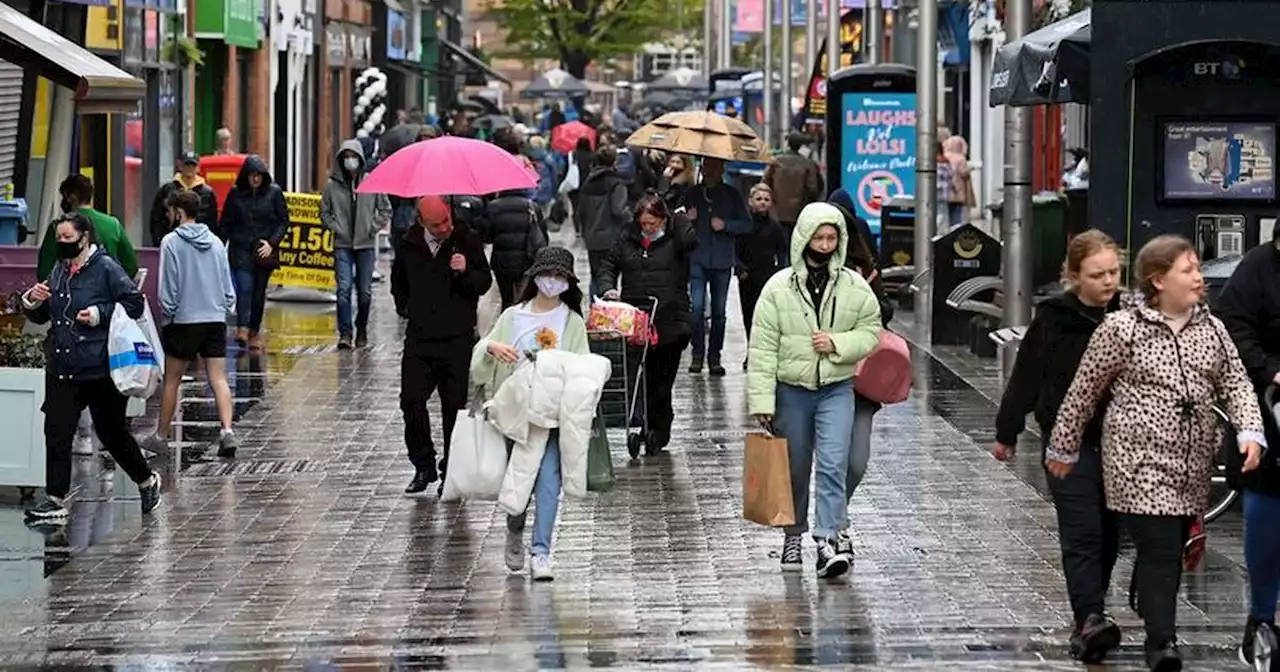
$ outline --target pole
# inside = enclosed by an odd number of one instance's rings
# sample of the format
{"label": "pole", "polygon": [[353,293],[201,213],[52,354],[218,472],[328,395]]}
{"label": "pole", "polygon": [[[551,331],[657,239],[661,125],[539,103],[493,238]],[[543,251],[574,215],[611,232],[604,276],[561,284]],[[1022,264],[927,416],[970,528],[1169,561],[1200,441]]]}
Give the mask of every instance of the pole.
{"label": "pole", "polygon": [[[1028,325],[1031,319],[1032,275],[1029,241],[1031,221],[1031,144],[1032,127],[1031,108],[1005,105],[1004,181],[1004,205],[1001,226],[1003,253],[1003,292],[1004,296],[1003,327]],[[1005,31],[1009,42],[1020,39],[1030,31],[1032,9],[1030,0],[1011,0],[1007,7]],[[1017,349],[1005,347],[1003,356],[1010,371]]]}
{"label": "pole", "polygon": [[781,34],[781,57],[780,61],[781,83],[780,109],[777,113],[780,136],[779,140],[784,144],[791,127],[792,114],[793,82],[793,67],[795,59],[794,40],[792,34],[792,0],[781,0],[781,13],[782,17]]}
{"label": "pole", "polygon": [[714,50],[714,26],[715,20],[714,3],[708,0],[704,4],[702,40],[702,74],[708,78],[714,68],[712,58]]}
{"label": "pole", "polygon": [[840,38],[841,6],[840,0],[827,0],[827,79],[840,68],[841,58],[841,42]]}
{"label": "pole", "polygon": [[732,67],[732,0],[723,0],[720,4],[721,13],[720,17],[719,54],[719,65],[721,69]]}
{"label": "pole", "polygon": [[[917,275],[932,268],[932,238],[936,229],[937,209],[937,70],[936,65],[938,49],[937,44],[938,9],[934,0],[926,0],[920,4],[918,18],[917,51],[917,114],[916,181],[913,261]],[[931,288],[923,288],[914,294],[914,319],[924,338],[931,343],[932,293]]]}
{"label": "pole", "polygon": [[[763,36],[763,113],[764,117],[763,140],[766,147],[773,148],[775,117],[773,87],[774,78],[773,73],[775,62],[773,44],[773,14],[774,0],[763,0],[763,13],[764,17]],[[743,119],[748,118],[743,110]]]}
{"label": "pole", "polygon": [[[809,76],[819,57],[818,20],[818,3],[823,0],[798,0],[805,3],[805,68],[802,76]],[[804,85],[808,85],[807,78]]]}
{"label": "pole", "polygon": [[884,45],[884,16],[881,0],[866,0],[865,8],[866,14],[865,20],[866,30],[865,52],[867,57],[867,62],[871,64],[878,64],[883,61]]}

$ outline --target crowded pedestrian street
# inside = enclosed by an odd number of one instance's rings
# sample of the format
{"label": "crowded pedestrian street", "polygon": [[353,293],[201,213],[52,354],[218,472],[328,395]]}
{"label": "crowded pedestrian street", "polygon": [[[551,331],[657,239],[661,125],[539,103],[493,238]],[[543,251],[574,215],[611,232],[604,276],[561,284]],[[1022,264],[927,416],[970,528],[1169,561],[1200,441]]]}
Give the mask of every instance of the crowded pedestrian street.
{"label": "crowded pedestrian street", "polygon": [[[1000,464],[988,452],[994,408],[981,366],[948,349],[913,350],[916,382],[908,402],[884,408],[875,422],[870,469],[850,508],[855,559],[851,572],[834,583],[778,569],[779,532],[742,520],[742,453],[749,428],[740,363],[746,349],[735,297],[731,295],[725,378],[679,373],[672,440],[666,453],[629,462],[621,431],[610,432],[618,481],[612,492],[564,501],[556,542],[557,574],[553,583],[536,583],[503,567],[503,527],[494,504],[403,496],[412,468],[405,459],[398,399],[402,327],[384,285],[375,285],[369,346],[342,352],[333,345],[332,306],[271,302],[265,319],[266,353],[228,357],[241,445],[237,461],[211,460],[200,453],[217,436],[210,396],[196,383],[184,384],[175,453],[164,467],[164,506],[142,521],[134,488],[96,456],[76,455],[77,496],[66,528],[52,535],[24,527],[17,496],[6,489],[0,527],[0,668],[64,669],[84,663],[121,669],[177,669],[189,664],[231,669],[860,669],[1077,670],[1064,651],[1072,623],[1062,577],[1054,511],[1048,500],[1035,437],[1025,438],[1017,462]],[[1210,525],[1210,549],[1199,570],[1186,574],[1179,602],[1180,633],[1191,670],[1233,669],[1245,587],[1239,517],[1232,512]],[[1132,552],[1123,551],[1108,604],[1127,635],[1109,670],[1142,668],[1141,626],[1125,603]],[[496,287],[480,304],[482,333],[498,313]],[[575,246],[579,277],[588,277],[585,251]],[[893,325],[910,339],[909,312]]]}

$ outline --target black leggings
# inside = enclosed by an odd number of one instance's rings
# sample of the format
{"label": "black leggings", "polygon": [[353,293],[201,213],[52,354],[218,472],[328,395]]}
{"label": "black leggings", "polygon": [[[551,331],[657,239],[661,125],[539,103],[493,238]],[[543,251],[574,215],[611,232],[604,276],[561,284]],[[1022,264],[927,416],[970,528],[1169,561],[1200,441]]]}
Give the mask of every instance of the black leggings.
{"label": "black leggings", "polygon": [[106,450],[135,483],[144,483],[151,477],[151,470],[136,441],[128,429],[126,417],[127,398],[119,392],[109,377],[83,381],[60,381],[49,375],[46,379],[46,396],[42,409],[45,415],[44,426],[46,445],[46,495],[61,499],[70,492],[72,472],[72,447],[80,416],[87,407],[92,418],[95,432]]}
{"label": "black leggings", "polygon": [[1161,648],[1176,641],[1176,618],[1177,600],[1182,570],[1182,553],[1194,519],[1189,516],[1166,516],[1117,513],[1117,518],[1133,539],[1137,554],[1134,570],[1134,576],[1139,614],[1143,618],[1146,632],[1146,646],[1148,650]]}

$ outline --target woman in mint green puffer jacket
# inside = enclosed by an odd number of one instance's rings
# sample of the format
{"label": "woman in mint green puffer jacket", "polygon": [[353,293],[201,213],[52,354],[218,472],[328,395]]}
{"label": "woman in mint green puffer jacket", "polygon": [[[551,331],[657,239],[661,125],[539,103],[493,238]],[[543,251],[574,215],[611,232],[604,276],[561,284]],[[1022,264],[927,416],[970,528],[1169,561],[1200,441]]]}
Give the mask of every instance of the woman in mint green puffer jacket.
{"label": "woman in mint green puffer jacket", "polygon": [[787,528],[781,561],[785,570],[800,569],[802,535],[808,530],[809,481],[816,461],[815,524],[812,535],[818,545],[817,576],[831,578],[848,571],[851,554],[836,541],[848,524],[844,494],[854,409],[853,381],[855,366],[877,346],[881,326],[879,303],[865,279],[843,266],[849,237],[842,212],[828,203],[810,203],[801,212],[791,238],[792,267],[776,273],[763,287],[755,312],[749,344],[748,375],[748,411],[765,426],[787,440],[796,519],[796,525]]}

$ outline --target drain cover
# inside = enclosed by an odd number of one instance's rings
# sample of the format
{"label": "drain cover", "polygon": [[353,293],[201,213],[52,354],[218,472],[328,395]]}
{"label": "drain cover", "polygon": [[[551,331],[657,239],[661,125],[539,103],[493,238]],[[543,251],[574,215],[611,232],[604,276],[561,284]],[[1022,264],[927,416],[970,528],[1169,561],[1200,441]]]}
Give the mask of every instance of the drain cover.
{"label": "drain cover", "polygon": [[213,462],[194,464],[183,472],[183,477],[226,477],[288,475],[300,473],[312,473],[324,471],[323,465],[307,460],[244,460],[246,461]]}

